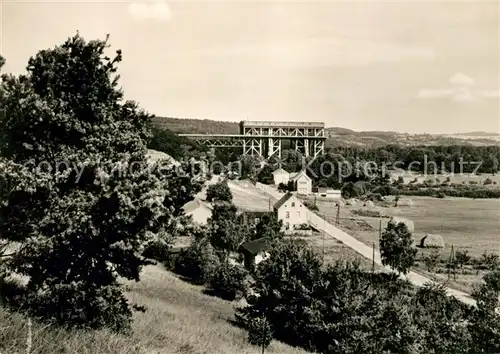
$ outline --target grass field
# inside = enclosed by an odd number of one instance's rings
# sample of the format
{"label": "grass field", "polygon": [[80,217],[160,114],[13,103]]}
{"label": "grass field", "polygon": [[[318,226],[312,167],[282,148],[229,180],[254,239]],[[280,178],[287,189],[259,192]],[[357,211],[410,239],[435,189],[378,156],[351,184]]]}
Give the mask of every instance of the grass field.
{"label": "grass field", "polygon": [[[47,354],[60,353],[75,354],[79,353],[120,354],[165,354],[226,353],[230,354],[241,353],[253,354],[260,353],[260,349],[247,343],[247,332],[232,325],[229,320],[234,318],[234,303],[229,302],[202,294],[202,287],[191,285],[179,279],[174,275],[157,266],[149,266],[144,269],[139,283],[130,283],[129,298],[138,304],[147,307],[147,313],[136,313],[132,334],[128,336],[109,333],[105,331],[88,332],[80,331],[69,332],[59,329],[55,329],[35,323],[32,327],[32,354]],[[22,315],[11,314],[0,308],[0,352],[9,354],[26,353],[27,321]],[[301,350],[273,341],[266,352],[273,353],[307,353]]]}
{"label": "grass field", "polygon": [[229,185],[233,196],[233,202],[240,210],[247,211],[268,211],[273,210],[273,207],[277,200],[269,196],[263,192],[257,189],[254,185],[249,182],[241,181],[231,181]]}
{"label": "grass field", "polygon": [[[441,257],[445,259],[450,255],[452,245],[455,250],[467,250],[472,257],[480,257],[485,251],[500,253],[500,199],[486,199],[448,198],[441,199],[428,197],[410,197],[413,203],[412,207],[378,207],[372,208],[390,216],[398,216],[412,220],[415,226],[414,239],[417,244],[426,233],[441,235],[445,242],[445,248],[440,250]],[[361,209],[357,206],[348,206],[341,208],[340,215],[341,229],[368,245],[374,244],[378,249],[379,243],[378,218],[360,217],[353,214],[350,210]],[[479,282],[484,272],[480,271],[476,274],[458,274],[456,281],[448,280],[447,274],[431,274],[426,271],[423,265],[419,263],[416,268],[420,273],[434,277],[441,281],[447,281],[448,285],[463,291],[471,292],[473,286]],[[320,214],[333,223],[336,217],[336,209],[333,202],[317,201]],[[420,257],[431,251],[419,249]]]}

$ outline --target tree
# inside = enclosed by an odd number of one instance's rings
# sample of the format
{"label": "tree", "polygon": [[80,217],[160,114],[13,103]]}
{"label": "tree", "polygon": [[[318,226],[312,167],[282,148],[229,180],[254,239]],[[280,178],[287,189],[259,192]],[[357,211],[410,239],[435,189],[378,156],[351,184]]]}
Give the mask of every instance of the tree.
{"label": "tree", "polygon": [[432,252],[424,258],[424,262],[426,267],[429,272],[433,272],[434,271],[436,266],[438,265],[440,256],[438,251],[436,250],[435,250]]}
{"label": "tree", "polygon": [[2,161],[0,165],[2,190],[0,216],[10,222],[1,224],[0,234],[6,239],[20,243],[20,249],[6,261],[7,272],[25,275],[28,279],[21,308],[32,315],[70,326],[98,328],[105,326],[117,330],[129,328],[132,317],[132,307],[124,296],[118,277],[138,281],[142,266],[149,263],[141,254],[143,247],[152,236],[162,233],[167,225],[172,225],[174,216],[168,206],[177,207],[177,203],[172,200],[167,171],[147,168],[146,144],[150,136],[150,116],[131,101],[124,101],[122,92],[118,87],[117,64],[123,59],[119,49],[113,59],[104,54],[108,46],[107,39],[87,42],[77,34],[56,48],[41,51],[29,60],[25,76],[2,75],[1,104],[4,116],[0,124]]}
{"label": "tree", "polygon": [[232,204],[225,202],[223,203],[216,203],[213,208],[211,217],[208,221],[209,232],[209,239],[211,244],[220,254],[223,261],[228,262],[230,252],[236,252],[238,248],[245,239],[248,231],[243,222],[243,217],[237,214],[237,208]]}
{"label": "tree", "polygon": [[456,262],[460,268],[461,268],[471,260],[471,258],[467,250],[461,251],[462,250],[458,250],[455,254],[455,258]]}
{"label": "tree", "polygon": [[254,177],[257,170],[259,161],[253,156],[249,155],[241,155],[239,159],[239,163],[241,164],[241,171],[240,178],[243,179]]}
{"label": "tree", "polygon": [[272,184],[274,183],[273,174],[272,176],[273,171],[273,167],[269,164],[265,164],[261,169],[258,174],[257,177],[258,182],[265,184]]}
{"label": "tree", "polygon": [[266,349],[270,344],[272,340],[272,329],[270,325],[265,316],[262,317],[252,318],[249,325],[248,332],[248,339],[251,344],[260,346],[262,349],[262,354],[264,354]]}
{"label": "tree", "polygon": [[391,220],[382,234],[380,242],[380,248],[382,263],[384,265],[388,265],[399,273],[407,274],[409,270],[415,261],[417,251],[412,244],[412,234],[404,223]]}
{"label": "tree", "polygon": [[184,137],[182,137],[167,129],[159,129],[152,127],[152,136],[148,144],[148,148],[166,153],[176,160],[199,154],[202,152],[206,151],[206,147]]}
{"label": "tree", "polygon": [[500,271],[496,270],[486,274],[483,278],[483,284],[472,293],[477,302],[477,308],[473,310],[475,311],[469,324],[469,330],[472,336],[474,345],[473,353],[500,353]]}
{"label": "tree", "polygon": [[283,225],[282,220],[280,220],[273,214],[266,214],[260,219],[255,228],[255,238],[259,238],[264,237],[268,238],[272,240],[279,239],[283,237],[282,227]]}
{"label": "tree", "polygon": [[221,202],[231,202],[233,197],[230,189],[228,185],[227,181],[222,181],[215,184],[210,185],[207,190],[206,195],[206,197],[207,201],[212,202],[220,201]]}

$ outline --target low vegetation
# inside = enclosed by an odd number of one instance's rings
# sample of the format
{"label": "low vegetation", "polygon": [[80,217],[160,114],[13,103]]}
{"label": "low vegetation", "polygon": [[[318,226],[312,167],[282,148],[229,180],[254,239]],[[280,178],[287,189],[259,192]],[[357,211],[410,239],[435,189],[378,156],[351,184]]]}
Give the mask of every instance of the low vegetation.
{"label": "low vegetation", "polygon": [[[108,40],[87,42],[77,34],[56,48],[42,51],[29,60],[26,76],[3,75],[0,90],[1,118],[0,170],[0,257],[0,351],[36,353],[249,353],[257,350],[280,353],[308,351],[320,353],[492,353],[500,351],[500,280],[499,257],[485,252],[478,261],[466,252],[457,252],[447,265],[465,271],[469,264],[485,267],[482,284],[472,293],[478,304],[472,308],[447,295],[443,286],[430,284],[418,289],[394,275],[365,269],[354,261],[325,262],[324,234],[322,256],[302,237],[284,237],[281,223],[270,213],[253,222],[237,209],[227,182],[218,183],[207,189],[207,197],[212,203],[212,214],[206,226],[194,227],[181,209],[202,188],[193,173],[176,174],[170,167],[166,172],[151,168],[148,173],[112,174],[117,169],[149,163],[145,155],[149,144],[184,160],[190,153],[209,161],[217,156],[165,132],[151,131],[151,117],[131,101],[124,101],[115,74],[122,55],[118,50],[113,58],[104,55]],[[405,273],[420,260],[412,244],[412,236],[405,223],[390,222],[380,237],[381,261],[399,273]],[[351,197],[385,195],[391,187],[389,177],[377,170],[373,178],[348,176],[342,192]],[[258,238],[263,243],[257,253],[267,252],[269,257],[249,268],[242,265],[241,244]],[[256,161],[243,158],[245,174],[269,182],[271,165],[258,170]],[[494,171],[497,149],[462,149],[471,158],[490,156],[485,170]],[[172,247],[175,237],[188,235],[193,243],[176,253]],[[440,266],[440,257],[433,252],[422,259],[429,271]],[[432,148],[447,163],[455,160],[455,150]],[[407,153],[397,148],[375,151],[386,159]],[[294,152],[286,152],[284,162],[297,166],[301,156]],[[367,159],[373,151],[344,150],[350,159],[357,154]],[[29,162],[49,164],[51,168],[30,170]],[[335,185],[334,180],[315,180],[317,184]],[[185,146],[176,153],[171,142]],[[408,153],[418,157],[428,149]],[[239,156],[227,154],[223,157],[230,161]],[[60,166],[61,161],[82,171]],[[332,152],[323,158],[339,159]]]}

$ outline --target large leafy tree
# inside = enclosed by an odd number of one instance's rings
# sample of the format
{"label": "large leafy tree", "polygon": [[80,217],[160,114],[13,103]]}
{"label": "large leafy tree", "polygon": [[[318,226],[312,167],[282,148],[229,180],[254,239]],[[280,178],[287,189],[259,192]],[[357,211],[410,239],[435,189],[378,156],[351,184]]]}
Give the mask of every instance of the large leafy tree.
{"label": "large leafy tree", "polygon": [[380,242],[380,248],[382,264],[384,265],[388,265],[393,269],[400,273],[407,274],[413,264],[414,264],[417,251],[413,246],[412,241],[412,234],[404,223],[391,220],[382,234]]}
{"label": "large leafy tree", "polygon": [[211,218],[208,221],[208,229],[210,243],[219,253],[223,261],[226,263],[231,252],[235,252],[248,235],[249,231],[243,221],[243,216],[237,213],[237,209],[233,204],[225,202],[219,202],[214,205]]}
{"label": "large leafy tree", "polygon": [[117,277],[138,280],[141,267],[149,262],[139,254],[147,241],[174,224],[175,212],[180,203],[178,186],[169,186],[180,182],[171,168],[161,169],[147,164],[146,145],[150,135],[150,116],[131,101],[124,101],[123,93],[118,87],[117,64],[123,59],[120,49],[112,58],[107,55],[107,39],[87,42],[77,34],[60,46],[39,52],[29,60],[26,75],[3,75],[0,90],[3,115],[0,125],[2,163],[0,164],[2,189],[0,213],[3,220],[0,233],[6,240],[18,242],[18,250],[6,261],[8,272],[25,275],[28,279],[22,308],[35,315],[65,324],[95,328],[105,326],[118,330],[129,327],[133,308],[124,297]]}

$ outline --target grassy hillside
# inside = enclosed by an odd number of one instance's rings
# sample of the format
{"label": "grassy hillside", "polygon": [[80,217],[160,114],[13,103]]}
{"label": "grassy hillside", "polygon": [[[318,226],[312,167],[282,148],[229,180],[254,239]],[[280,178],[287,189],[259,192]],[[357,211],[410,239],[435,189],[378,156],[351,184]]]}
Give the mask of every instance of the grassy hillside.
{"label": "grassy hillside", "polygon": [[[327,137],[326,147],[347,146],[368,146],[372,147],[383,146],[389,144],[397,144],[406,146],[427,145],[472,145],[476,146],[493,145],[500,145],[500,140],[497,134],[479,133],[448,135],[438,135],[422,134],[414,135],[403,133],[393,132],[373,131],[357,132],[346,128],[336,127],[328,127],[326,130]],[[156,124],[179,134],[206,134],[239,134],[239,122],[227,122],[204,119],[190,119],[163,117],[157,117],[152,120]]]}
{"label": "grassy hillside", "polygon": [[[188,284],[170,273],[157,266],[149,266],[144,269],[139,283],[130,283],[129,298],[138,304],[147,306],[147,312],[135,314],[132,334],[128,336],[115,334],[104,331],[90,332],[79,331],[69,332],[34,323],[32,327],[32,354],[47,354],[60,353],[71,354],[88,353],[111,354],[151,354],[240,353],[260,353],[260,349],[247,343],[247,332],[232,325],[229,320],[233,318],[235,304],[203,294],[201,287]],[[26,353],[26,340],[28,333],[26,318],[18,314],[10,314],[0,308],[0,353],[7,353],[11,354]],[[274,341],[266,352],[273,353],[307,353],[302,350],[296,349],[278,342]]]}

